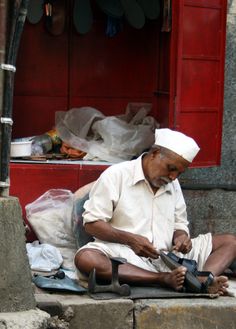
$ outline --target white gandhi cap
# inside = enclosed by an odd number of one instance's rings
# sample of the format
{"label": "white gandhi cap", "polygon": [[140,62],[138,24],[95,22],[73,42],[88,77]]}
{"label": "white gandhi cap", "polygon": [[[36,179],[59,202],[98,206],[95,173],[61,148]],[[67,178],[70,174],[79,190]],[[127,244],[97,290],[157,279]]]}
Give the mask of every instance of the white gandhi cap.
{"label": "white gandhi cap", "polygon": [[180,132],[174,131],[170,129],[166,128],[162,129],[156,129],[155,132],[155,145],[161,146],[166,148],[176,153],[185,159],[190,162],[192,162],[195,156],[196,156],[200,149],[196,142],[191,138]]}

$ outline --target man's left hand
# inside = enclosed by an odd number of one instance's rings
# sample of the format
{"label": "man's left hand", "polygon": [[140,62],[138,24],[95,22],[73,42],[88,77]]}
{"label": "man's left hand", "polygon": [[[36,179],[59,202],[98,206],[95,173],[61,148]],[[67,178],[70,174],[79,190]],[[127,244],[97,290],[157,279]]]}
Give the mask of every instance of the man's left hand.
{"label": "man's left hand", "polygon": [[173,250],[180,252],[181,252],[184,254],[186,254],[191,251],[192,247],[192,243],[190,238],[187,234],[186,232],[182,231],[175,231],[173,238]]}

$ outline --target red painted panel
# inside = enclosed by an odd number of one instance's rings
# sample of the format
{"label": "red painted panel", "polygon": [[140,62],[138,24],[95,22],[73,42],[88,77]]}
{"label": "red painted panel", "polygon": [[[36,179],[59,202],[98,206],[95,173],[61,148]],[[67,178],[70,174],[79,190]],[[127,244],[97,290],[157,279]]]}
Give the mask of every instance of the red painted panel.
{"label": "red painted panel", "polygon": [[226,13],[227,0],[222,0],[219,2],[212,0],[212,6],[207,3],[192,1],[180,1],[178,47],[177,76],[176,104],[175,111],[175,128],[179,130],[184,130],[198,140],[202,145],[203,150],[194,161],[193,166],[199,165],[203,166],[216,165],[220,165],[221,142],[223,107],[224,73],[225,45]]}
{"label": "red painted panel", "polygon": [[149,97],[143,98],[132,98],[134,97],[126,98],[120,98],[94,97],[96,98],[90,97],[75,97],[71,98],[71,108],[75,107],[90,106],[95,108],[102,112],[104,115],[108,116],[121,114],[125,113],[126,108],[128,103],[131,102],[142,102],[151,103],[153,102],[153,98],[147,98]]}
{"label": "red painted panel", "polygon": [[[219,56],[221,39],[220,41],[219,35],[221,31],[221,11],[218,9],[195,7],[189,7],[185,6],[183,15],[184,15],[183,47],[183,56],[212,56],[214,57]],[[197,20],[197,24],[192,23]]]}
{"label": "red painted panel", "polygon": [[194,162],[194,166],[212,166],[217,164],[220,159],[218,159],[219,155],[219,150],[221,143],[221,137],[218,132],[219,130],[219,121],[217,113],[181,113],[179,121],[179,130],[185,133],[195,139],[199,145],[201,149],[199,153],[196,157]]}
{"label": "red painted panel", "polygon": [[87,34],[82,36],[74,32],[72,36],[71,54],[70,87],[72,97],[76,96],[99,97],[150,97],[156,89],[157,79],[158,41],[159,29],[158,23],[147,23],[144,29],[137,30],[125,24],[122,32],[118,33],[115,37],[110,38],[105,35],[105,20],[98,20],[94,22],[92,30]]}
{"label": "red painted panel", "polygon": [[15,95],[59,96],[67,96],[68,80],[68,38],[66,32],[61,35],[56,37],[51,35],[47,32],[45,32],[43,20],[38,24],[32,25],[26,21],[19,50],[16,66]]}
{"label": "red painted panel", "polygon": [[[17,164],[11,163],[10,168],[10,178],[11,184],[10,191],[10,195],[18,197],[22,208],[24,218],[27,223],[25,212],[25,205],[32,202],[48,190],[53,188],[68,189],[73,192],[77,190],[78,186],[78,178],[79,172],[77,166],[67,165],[58,165],[36,164],[32,165],[28,164]],[[28,239],[32,241],[35,239],[35,234],[31,234]]]}
{"label": "red painted panel", "polygon": [[67,110],[67,98],[63,97],[51,97],[15,96],[14,99],[14,104],[13,119],[14,123],[13,128],[13,137],[24,137],[42,134],[52,129],[53,126],[55,126],[55,111],[63,111]]}
{"label": "red painted panel", "polygon": [[179,102],[180,102],[180,112],[185,111],[189,108],[196,109],[199,111],[206,108],[214,108],[218,107],[219,97],[219,61],[190,60],[182,60],[182,85]]}
{"label": "red painted panel", "polygon": [[109,165],[82,165],[80,169],[79,182],[79,186],[83,186],[87,184],[96,180],[100,175],[108,166]]}
{"label": "red painted panel", "polygon": [[212,8],[217,7],[221,7],[222,1],[220,0],[184,0],[185,5],[199,6],[202,7],[210,7]]}

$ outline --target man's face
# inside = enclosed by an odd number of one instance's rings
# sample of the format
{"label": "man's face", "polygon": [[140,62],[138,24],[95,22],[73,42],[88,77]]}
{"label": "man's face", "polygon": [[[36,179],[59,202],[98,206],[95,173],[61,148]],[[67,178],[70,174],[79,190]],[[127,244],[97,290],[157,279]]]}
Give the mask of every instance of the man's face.
{"label": "man's face", "polygon": [[155,150],[150,156],[144,168],[144,171],[146,178],[149,182],[151,186],[155,188],[159,188],[164,185],[174,180],[182,173],[186,170],[190,163],[186,160],[172,151],[168,151],[167,153],[162,154],[159,150]]}

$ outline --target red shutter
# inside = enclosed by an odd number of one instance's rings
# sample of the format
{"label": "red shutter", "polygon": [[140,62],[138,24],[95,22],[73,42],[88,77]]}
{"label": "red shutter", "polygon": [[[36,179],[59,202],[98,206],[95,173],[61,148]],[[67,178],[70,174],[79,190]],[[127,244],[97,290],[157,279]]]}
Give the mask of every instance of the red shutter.
{"label": "red shutter", "polygon": [[195,160],[193,166],[211,166],[220,164],[221,146],[223,105],[224,73],[225,44],[226,24],[226,14],[227,0],[180,0],[179,21],[177,64],[177,75],[175,119],[174,125],[175,129],[186,133],[193,137],[202,148]]}

